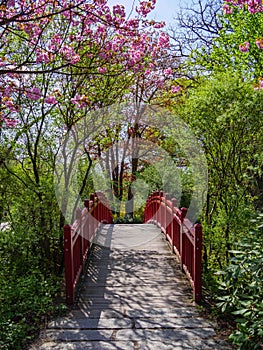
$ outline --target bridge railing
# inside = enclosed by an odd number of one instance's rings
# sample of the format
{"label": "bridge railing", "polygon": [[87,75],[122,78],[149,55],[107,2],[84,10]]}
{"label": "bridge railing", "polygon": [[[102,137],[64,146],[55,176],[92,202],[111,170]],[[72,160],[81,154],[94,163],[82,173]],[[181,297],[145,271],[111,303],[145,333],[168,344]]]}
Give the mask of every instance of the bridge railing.
{"label": "bridge railing", "polygon": [[80,276],[85,264],[86,259],[92,243],[96,235],[102,224],[106,223],[109,224],[113,223],[111,210],[109,209],[109,205],[105,195],[98,191],[96,194],[91,194],[89,199],[84,200],[84,210],[77,209],[75,222],[71,225],[65,225],[64,230],[64,252],[65,272],[66,294],[66,302],[69,304],[73,304],[74,300],[75,289]]}
{"label": "bridge railing", "polygon": [[179,209],[177,206],[176,199],[169,199],[169,194],[165,194],[161,191],[156,191],[151,194],[146,203],[144,214],[144,223],[152,223],[158,226],[165,235],[171,246],[173,251],[178,257],[181,265],[181,269],[185,272],[193,289],[193,296],[195,301],[200,301],[202,296],[202,226],[199,224],[193,224],[186,218],[187,210],[186,208]]}

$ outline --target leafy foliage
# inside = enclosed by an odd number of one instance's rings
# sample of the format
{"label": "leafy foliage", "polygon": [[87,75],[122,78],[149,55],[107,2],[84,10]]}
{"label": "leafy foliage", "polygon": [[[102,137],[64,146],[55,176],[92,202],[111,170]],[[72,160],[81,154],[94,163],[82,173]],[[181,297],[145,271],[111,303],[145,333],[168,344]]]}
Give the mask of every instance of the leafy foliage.
{"label": "leafy foliage", "polygon": [[256,228],[243,238],[240,242],[236,244],[236,251],[231,251],[232,257],[228,266],[224,270],[217,272],[222,278],[220,285],[220,289],[222,294],[219,298],[218,306],[224,312],[231,312],[236,316],[237,328],[229,338],[240,347],[238,348],[243,350],[254,349],[261,349],[263,342],[263,272],[262,268],[263,260],[262,246],[263,242],[263,228],[262,221],[263,215],[261,215],[252,223]]}
{"label": "leafy foliage", "polygon": [[0,293],[1,306],[0,315],[0,347],[4,350],[15,349],[19,350],[24,349],[25,345],[35,337],[39,328],[43,326],[48,315],[60,313],[64,308],[63,304],[57,304],[53,301],[60,295],[61,279],[53,275],[46,277],[43,269],[41,272],[40,256],[34,254],[33,250],[30,246],[36,238],[31,231],[30,236],[25,232],[16,233],[11,230],[0,231],[0,276],[1,280]]}
{"label": "leafy foliage", "polygon": [[220,74],[208,79],[203,79],[201,85],[184,96],[184,103],[174,108],[181,117],[188,122],[203,145],[207,158],[209,170],[209,190],[207,200],[207,206],[203,218],[203,223],[205,230],[205,266],[207,270],[221,268],[227,263],[229,256],[228,252],[238,237],[245,235],[249,229],[248,221],[259,199],[260,192],[257,183],[257,176],[253,168],[257,167],[261,168],[261,161],[257,162],[261,153],[262,143],[261,131],[263,126],[261,114],[262,106],[261,92],[254,92],[253,87],[231,72],[227,74]]}

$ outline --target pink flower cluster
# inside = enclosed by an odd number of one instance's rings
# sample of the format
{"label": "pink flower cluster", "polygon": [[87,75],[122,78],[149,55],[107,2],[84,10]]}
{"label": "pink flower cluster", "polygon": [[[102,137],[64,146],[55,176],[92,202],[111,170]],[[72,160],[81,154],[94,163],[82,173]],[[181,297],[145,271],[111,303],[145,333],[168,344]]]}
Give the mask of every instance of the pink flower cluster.
{"label": "pink flower cluster", "polygon": [[256,39],[256,44],[259,49],[263,49],[263,38],[258,38],[260,39]]}
{"label": "pink flower cluster", "polygon": [[125,11],[125,7],[122,5],[114,5],[113,8],[113,13],[115,17],[119,17],[117,16],[124,18],[125,18],[126,14]]}
{"label": "pink flower cluster", "polygon": [[164,69],[164,75],[166,76],[170,76],[173,72],[172,68],[170,67],[166,69]]}
{"label": "pink flower cluster", "polygon": [[232,14],[234,10],[235,9],[228,4],[229,3],[224,3],[222,9],[223,9],[223,13],[226,15]]}
{"label": "pink flower cluster", "polygon": [[3,124],[8,128],[12,128],[16,126],[17,126],[18,122],[18,120],[7,117],[5,117],[0,114],[0,125],[2,128]]}
{"label": "pink flower cluster", "polygon": [[70,62],[70,64],[74,64],[78,63],[80,59],[80,55],[76,53],[73,47],[69,45],[64,45],[60,48],[59,52],[66,60]]}
{"label": "pink flower cluster", "polygon": [[48,63],[52,60],[53,56],[51,53],[44,51],[37,50],[36,53],[36,63],[43,63],[47,64]]}
{"label": "pink flower cluster", "polygon": [[20,108],[18,107],[20,106],[15,106],[12,98],[6,96],[2,98],[1,103],[1,108],[7,108],[12,112],[18,112]]}
{"label": "pink flower cluster", "polygon": [[175,94],[181,91],[181,88],[178,84],[177,86],[173,85],[171,87],[171,92]]}
{"label": "pink flower cluster", "polygon": [[49,95],[51,96],[46,97],[44,101],[45,101],[45,103],[52,105],[56,105],[58,103],[55,96],[53,95]]}
{"label": "pink flower cluster", "polygon": [[255,91],[262,90],[263,90],[263,78],[259,78],[258,82],[259,80],[259,83],[258,84],[254,84],[254,89]]}
{"label": "pink flower cluster", "polygon": [[40,99],[42,94],[41,93],[40,89],[38,87],[34,87],[31,89],[26,89],[26,93],[27,97],[31,99],[31,100],[35,100],[36,101]]}
{"label": "pink flower cluster", "polygon": [[[26,96],[30,99],[35,101],[40,100],[40,99],[42,96],[41,90],[37,87],[32,87],[34,88],[28,89],[30,88],[26,89]],[[58,103],[55,96],[53,95],[48,95],[44,100],[45,103],[47,104],[54,105]]]}
{"label": "pink flower cluster", "polygon": [[[172,72],[169,67],[162,71],[164,78],[153,78],[158,58],[163,57],[169,47],[169,35],[159,30],[165,26],[165,22],[158,22],[145,18],[154,8],[157,0],[140,0],[135,17],[127,19],[124,6],[115,4],[111,9],[107,4],[107,0],[95,0],[91,1],[75,0],[33,0],[8,0],[5,6],[0,6],[0,17],[3,21],[2,30],[0,34],[1,43],[0,54],[0,98],[9,98],[4,106],[7,111],[6,115],[17,110],[15,99],[22,91],[26,97],[34,101],[39,101],[43,97],[46,104],[55,105],[59,102],[52,91],[43,92],[36,74],[43,72],[43,63],[46,70],[63,75],[69,65],[75,65],[84,70],[86,62],[92,61],[91,70],[91,79],[97,79],[100,74],[117,74],[128,70],[132,73],[147,72],[147,76],[160,86],[164,86],[164,82],[169,79]],[[84,96],[77,96],[71,102],[81,109],[91,102]],[[16,72],[18,51],[11,45],[7,45],[15,39],[13,33],[17,33],[19,40],[19,73]],[[35,75],[30,74],[28,81],[25,77],[31,70]],[[4,28],[12,28],[12,33]]]}
{"label": "pink flower cluster", "polygon": [[250,45],[250,43],[249,42],[245,42],[239,45],[239,50],[244,53],[245,52],[249,51]]}
{"label": "pink flower cluster", "polygon": [[89,101],[88,97],[84,95],[80,96],[81,95],[76,95],[75,97],[71,99],[71,101],[76,107],[81,109],[87,107],[89,105]]}
{"label": "pink flower cluster", "polygon": [[142,1],[140,2],[140,6],[136,8],[137,13],[145,17],[154,9],[156,4],[156,0],[151,0],[147,1]]}
{"label": "pink flower cluster", "polygon": [[164,32],[161,32],[159,36],[158,43],[158,45],[162,48],[168,48],[170,44],[170,39],[168,34]]}
{"label": "pink flower cluster", "polygon": [[107,67],[98,67],[98,72],[101,74],[103,74],[107,72]]}
{"label": "pink flower cluster", "polygon": [[228,15],[229,13],[230,15],[233,11],[233,7],[237,7],[242,8],[247,7],[247,9],[250,13],[254,14],[259,12],[263,12],[263,9],[262,0],[228,0],[230,1],[226,1],[223,5],[223,12]]}
{"label": "pink flower cluster", "polygon": [[[246,41],[246,42],[243,43],[239,45],[239,50],[244,53],[249,51],[250,47],[250,43]],[[263,37],[261,38],[256,39],[256,45],[259,49],[263,50]]]}

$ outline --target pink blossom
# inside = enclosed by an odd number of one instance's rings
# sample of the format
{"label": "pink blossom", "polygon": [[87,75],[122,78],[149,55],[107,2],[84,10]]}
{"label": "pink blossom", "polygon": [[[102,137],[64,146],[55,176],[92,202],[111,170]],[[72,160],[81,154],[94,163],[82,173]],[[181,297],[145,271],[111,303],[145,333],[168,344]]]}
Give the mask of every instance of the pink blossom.
{"label": "pink blossom", "polygon": [[148,1],[141,1],[139,7],[136,7],[136,12],[144,17],[145,17],[155,8],[156,0],[150,0]]}
{"label": "pink blossom", "polygon": [[125,28],[129,29],[130,28],[136,29],[140,27],[139,26],[140,23],[138,19],[131,19],[127,21],[126,24]]}
{"label": "pink blossom", "polygon": [[55,34],[51,40],[51,43],[54,44],[60,45],[62,41],[62,39],[60,35],[56,34]]}
{"label": "pink blossom", "polygon": [[79,108],[85,108],[89,102],[88,98],[86,97],[88,96],[82,95],[83,96],[76,95],[75,97],[71,99],[71,102],[77,106]]}
{"label": "pink blossom", "polygon": [[71,102],[76,105],[79,103],[79,99],[80,99],[78,95],[76,96],[75,97],[71,99]]}
{"label": "pink blossom", "polygon": [[50,53],[46,52],[41,52],[37,51],[36,54],[36,63],[49,63],[52,56]]}
{"label": "pink blossom", "polygon": [[158,44],[161,48],[168,48],[169,46],[169,40],[170,42],[169,35],[166,33],[163,32],[159,35]]}
{"label": "pink blossom", "polygon": [[223,9],[223,13],[227,15],[232,14],[234,9],[232,8],[234,7],[230,7],[229,4],[225,3],[224,2],[222,9]]}
{"label": "pink blossom", "polygon": [[75,54],[75,56],[74,54],[70,60],[70,64],[75,64],[79,62],[80,60],[80,55],[79,54]]}
{"label": "pink blossom", "polygon": [[29,23],[25,25],[24,28],[24,32],[27,34],[31,34],[33,28],[33,24]]}
{"label": "pink blossom", "polygon": [[45,103],[53,105],[57,104],[57,101],[54,95],[49,95],[51,96],[46,97],[44,101],[45,101]]}
{"label": "pink blossom", "polygon": [[114,5],[113,8],[113,12],[114,16],[116,16],[125,17],[126,15],[125,11],[125,7],[122,5]]}
{"label": "pink blossom", "polygon": [[99,5],[105,5],[107,2],[107,0],[95,0],[94,2]]}
{"label": "pink blossom", "polygon": [[33,28],[33,35],[31,36],[36,37],[37,37],[41,34],[42,30],[40,27],[36,26]]}
{"label": "pink blossom", "polygon": [[244,43],[239,45],[239,49],[241,52],[245,52],[249,51],[250,45],[250,43],[248,42],[244,42]]}
{"label": "pink blossom", "polygon": [[263,49],[263,38],[259,38],[261,39],[256,39],[256,44],[259,49]]}
{"label": "pink blossom", "polygon": [[[234,6],[238,6],[241,8],[245,6],[247,6],[247,10],[251,13],[254,14],[259,12],[263,12],[262,0],[229,0],[226,5],[230,4]],[[224,5],[223,8],[224,10]],[[226,11],[225,13],[227,14]]]}
{"label": "pink blossom", "polygon": [[11,95],[12,90],[11,86],[6,86],[4,90],[4,94],[6,97],[10,97]]}
{"label": "pink blossom", "polygon": [[26,89],[26,93],[29,98],[33,100],[39,100],[41,97],[41,92],[39,88],[38,87],[34,87],[30,90],[31,89]]}
{"label": "pink blossom", "polygon": [[151,70],[150,69],[146,69],[145,73],[144,73],[146,76],[151,74]]}
{"label": "pink blossom", "polygon": [[7,127],[14,127],[18,124],[18,120],[13,119],[9,118],[4,118],[4,121]]}
{"label": "pink blossom", "polygon": [[263,88],[263,78],[260,78],[258,79],[259,83],[255,83],[254,85],[254,89],[255,91],[262,90]]}
{"label": "pink blossom", "polygon": [[71,60],[74,55],[76,54],[73,47],[72,47],[68,45],[64,45],[64,47],[63,45],[59,51],[59,53],[63,55],[67,60]]}
{"label": "pink blossom", "polygon": [[6,104],[6,108],[7,106],[11,112],[17,112],[17,109],[14,105],[12,100],[11,99],[9,100],[4,104]]}
{"label": "pink blossom", "polygon": [[154,24],[154,28],[159,29],[165,27],[166,23],[163,21],[161,22],[157,22]]}
{"label": "pink blossom", "polygon": [[164,74],[167,76],[172,74],[172,72],[173,72],[171,67],[168,68],[164,70]]}
{"label": "pink blossom", "polygon": [[107,67],[98,67],[98,72],[101,74],[103,74],[107,72]]}
{"label": "pink blossom", "polygon": [[142,59],[143,53],[140,51],[135,51],[131,50],[130,54],[131,60],[135,62],[135,63],[139,63]]}
{"label": "pink blossom", "polygon": [[97,34],[106,34],[107,30],[106,32],[106,26],[102,25],[104,26],[99,25],[101,26],[98,26],[97,30]]}
{"label": "pink blossom", "polygon": [[10,7],[14,7],[15,5],[15,0],[8,0],[7,3],[7,8]]}
{"label": "pink blossom", "polygon": [[111,14],[109,13],[105,15],[105,17],[108,23],[112,23],[113,19]]}
{"label": "pink blossom", "polygon": [[262,12],[263,9],[262,4],[262,0],[249,0],[247,1],[248,7],[248,11],[253,14],[258,12]]}
{"label": "pink blossom", "polygon": [[8,65],[7,64],[5,60],[5,56],[4,58],[0,58],[0,67],[4,67]]}
{"label": "pink blossom", "polygon": [[161,89],[164,87],[165,81],[163,79],[159,79],[155,81],[157,87]]}
{"label": "pink blossom", "polygon": [[178,93],[181,89],[181,88],[178,84],[177,86],[173,85],[171,87],[171,92],[174,93]]}

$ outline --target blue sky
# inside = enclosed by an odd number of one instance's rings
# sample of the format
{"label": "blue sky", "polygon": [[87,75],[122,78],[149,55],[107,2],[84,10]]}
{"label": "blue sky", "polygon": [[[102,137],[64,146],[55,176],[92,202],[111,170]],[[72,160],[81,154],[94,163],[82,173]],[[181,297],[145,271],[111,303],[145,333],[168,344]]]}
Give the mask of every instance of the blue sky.
{"label": "blue sky", "polygon": [[[190,2],[191,4],[190,0],[157,0],[155,10],[152,12],[150,17],[157,20],[165,20],[167,24],[172,23],[173,21],[173,17],[175,17],[179,10],[180,5],[185,5]],[[111,6],[115,4],[120,4],[124,5],[127,10],[128,14],[132,7],[133,0],[108,0],[108,5]],[[139,0],[135,0],[135,4],[138,4]]]}

